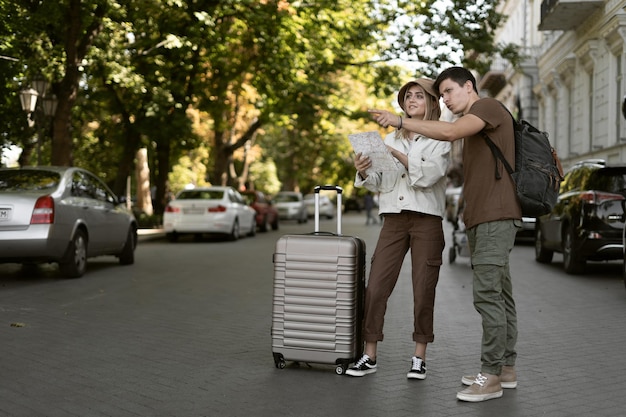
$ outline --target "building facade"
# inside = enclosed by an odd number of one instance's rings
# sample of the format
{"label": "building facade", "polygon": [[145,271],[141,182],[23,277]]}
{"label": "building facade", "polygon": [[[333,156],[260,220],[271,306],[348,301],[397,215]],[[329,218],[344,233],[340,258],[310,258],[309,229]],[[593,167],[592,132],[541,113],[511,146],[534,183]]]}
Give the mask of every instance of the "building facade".
{"label": "building facade", "polygon": [[499,99],[515,114],[548,133],[565,169],[581,160],[595,158],[604,159],[608,163],[626,163],[626,120],[622,112],[626,89],[623,73],[626,66],[625,54],[626,32],[626,0],[601,1],[590,0],[503,0],[498,9],[509,17],[497,34],[496,42],[519,44],[525,58],[519,68],[515,69],[507,62],[496,59],[490,71],[481,77],[478,86],[482,93]]}

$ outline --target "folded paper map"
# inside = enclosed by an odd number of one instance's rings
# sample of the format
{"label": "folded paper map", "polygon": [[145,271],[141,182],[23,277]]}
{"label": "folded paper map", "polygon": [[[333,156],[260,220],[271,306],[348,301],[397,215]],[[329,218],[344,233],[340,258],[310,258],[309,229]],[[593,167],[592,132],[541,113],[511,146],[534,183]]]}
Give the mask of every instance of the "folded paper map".
{"label": "folded paper map", "polygon": [[373,165],[367,171],[368,175],[373,172],[397,171],[401,165],[390,153],[380,135],[377,131],[365,132],[347,135],[355,152],[369,157]]}

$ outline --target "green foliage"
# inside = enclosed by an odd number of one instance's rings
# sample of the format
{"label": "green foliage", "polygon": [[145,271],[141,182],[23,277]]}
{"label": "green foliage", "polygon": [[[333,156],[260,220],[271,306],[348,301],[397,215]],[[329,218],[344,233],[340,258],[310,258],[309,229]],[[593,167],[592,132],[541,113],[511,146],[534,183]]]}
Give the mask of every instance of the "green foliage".
{"label": "green foliage", "polygon": [[19,91],[29,86],[21,82],[27,69],[22,61],[24,55],[19,48],[26,44],[30,43],[21,38],[27,18],[27,12],[15,1],[0,1],[0,116],[2,120],[2,132],[0,132],[0,145],[2,149],[15,144],[20,145],[32,139],[35,132],[28,128],[26,114],[22,111],[19,96]]}
{"label": "green foliage", "polygon": [[143,229],[149,229],[158,228],[162,226],[162,214],[157,214],[147,215],[146,213],[138,211],[133,211],[137,221],[138,228]]}
{"label": "green foliage", "polygon": [[[309,2],[284,0],[0,0],[0,55],[10,59],[0,59],[0,116],[3,120],[2,145],[27,143],[35,136],[19,106],[18,90],[39,73],[52,81],[53,91],[64,98],[65,110],[56,115],[55,134],[68,128],[73,162],[102,175],[118,194],[132,173],[135,152],[143,146],[149,150],[150,172],[158,191],[157,201],[163,201],[169,184],[176,191],[191,181],[195,184],[248,182],[269,193],[298,188],[305,192],[322,183],[336,183],[349,190],[355,174],[347,134],[357,131],[377,129],[366,112],[369,107],[392,108],[394,91],[407,79],[422,74],[434,76],[444,66],[461,63],[483,72],[497,54],[516,63],[519,50],[512,45],[493,45],[494,33],[505,17],[495,12],[496,0],[454,0],[449,4],[436,0],[318,0]],[[411,75],[395,64],[398,59],[415,62]],[[47,140],[42,161],[52,161],[55,150]],[[244,160],[240,151],[251,144],[258,149]]]}
{"label": "green foliage", "polygon": [[[517,47],[510,44],[494,44],[495,32],[507,17],[495,11],[499,0],[445,0],[447,1],[436,0],[426,19],[422,23],[422,31],[431,35],[428,44],[435,52],[430,56],[426,57],[417,53],[418,59],[431,58],[424,61],[431,62],[437,71],[442,69],[450,63],[450,56],[456,56],[462,65],[483,74],[488,71],[494,58],[499,55],[506,59],[510,59],[514,65],[518,63]],[[440,13],[433,13],[437,9]],[[428,70],[427,73],[434,74]]]}
{"label": "green foliage", "polygon": [[169,191],[175,195],[188,186],[202,186],[211,185],[206,180],[206,166],[202,163],[207,159],[208,153],[206,148],[200,147],[195,150],[190,151],[184,156],[180,157],[174,165],[168,177],[168,185]]}
{"label": "green foliage", "polygon": [[269,195],[273,195],[280,191],[281,187],[281,184],[278,178],[276,164],[270,159],[265,160],[261,160],[253,162],[250,167],[250,173],[248,181],[249,183],[254,184],[254,188],[260,190]]}

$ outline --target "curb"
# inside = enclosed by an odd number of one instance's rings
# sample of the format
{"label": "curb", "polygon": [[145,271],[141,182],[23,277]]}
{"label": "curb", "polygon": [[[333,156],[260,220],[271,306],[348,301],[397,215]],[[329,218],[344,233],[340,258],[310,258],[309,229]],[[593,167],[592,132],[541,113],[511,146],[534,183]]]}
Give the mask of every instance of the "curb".
{"label": "curb", "polygon": [[165,237],[165,233],[163,229],[138,229],[137,233],[138,235],[138,241],[145,241],[152,240],[161,239]]}

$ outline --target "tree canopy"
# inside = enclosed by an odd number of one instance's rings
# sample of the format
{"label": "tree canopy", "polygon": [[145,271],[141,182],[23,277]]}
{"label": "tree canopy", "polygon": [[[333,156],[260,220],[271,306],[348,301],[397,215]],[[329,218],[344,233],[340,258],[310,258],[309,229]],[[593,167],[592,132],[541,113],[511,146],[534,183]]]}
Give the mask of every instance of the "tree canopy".
{"label": "tree canopy", "polygon": [[[444,67],[457,63],[483,72],[498,53],[514,61],[516,50],[509,45],[494,45],[494,32],[503,20],[493,0],[412,1],[406,0],[299,0],[57,0],[1,0],[0,5],[0,85],[3,89],[0,110],[3,119],[2,146],[16,145],[25,150],[37,146],[42,155],[38,163],[84,166],[106,179],[117,194],[123,191],[138,149],[147,147],[154,184],[157,188],[156,211],[162,209],[171,173],[182,157],[190,166],[205,165],[203,182],[278,190],[275,175],[283,188],[309,191],[317,182],[351,183],[353,175],[347,132],[378,128],[370,123],[365,110],[372,105],[388,106],[393,93],[405,79],[421,74],[433,76]],[[54,115],[48,119],[36,111],[34,127],[29,127],[19,103],[19,92],[38,76],[51,82],[47,96],[55,95],[58,104]],[[23,163],[34,163],[28,153],[24,153]],[[398,64],[412,62],[411,71]]]}

